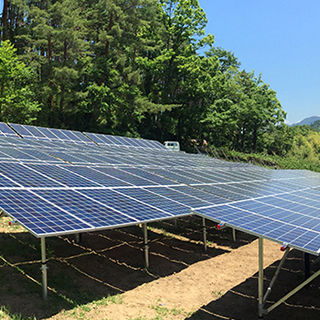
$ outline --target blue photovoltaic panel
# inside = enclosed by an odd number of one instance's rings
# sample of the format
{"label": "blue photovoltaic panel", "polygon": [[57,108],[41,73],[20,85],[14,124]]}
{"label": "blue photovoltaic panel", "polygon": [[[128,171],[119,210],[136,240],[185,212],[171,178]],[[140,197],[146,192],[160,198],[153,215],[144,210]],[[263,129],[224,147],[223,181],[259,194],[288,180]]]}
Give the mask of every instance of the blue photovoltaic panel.
{"label": "blue photovoltaic panel", "polygon": [[120,159],[118,160],[121,160],[123,164],[131,165],[140,167],[153,165],[153,161],[152,160],[147,158],[148,157],[136,156],[122,155]]}
{"label": "blue photovoltaic panel", "polygon": [[[56,162],[61,163],[62,161],[55,158],[51,156],[44,152],[39,151],[34,149],[23,149],[23,153],[32,157],[32,160],[35,159],[47,162]],[[19,159],[22,160],[23,158]]]}
{"label": "blue photovoltaic panel", "polygon": [[214,170],[209,170],[206,168],[197,168],[193,169],[187,168],[186,171],[188,174],[191,170],[194,174],[202,175],[207,178],[212,180],[213,183],[223,183],[241,181],[244,179],[240,179],[235,175],[229,172],[222,172],[218,169]]}
{"label": "blue photovoltaic panel", "polygon": [[165,177],[169,179],[172,179],[180,183],[182,183],[190,185],[194,184],[198,184],[201,182],[198,180],[192,179],[185,175],[184,176],[179,174],[174,173],[167,170],[162,169],[158,168],[154,168],[150,169],[145,169],[152,173],[157,174],[161,176]]}
{"label": "blue photovoltaic panel", "polygon": [[[104,142],[101,138],[102,135],[101,134],[86,132],[84,132],[84,134],[94,141],[99,144],[104,144]],[[110,143],[111,145],[111,142]]]}
{"label": "blue photovoltaic panel", "polygon": [[[191,171],[188,171],[187,175],[189,179],[190,178],[191,178],[197,181],[199,181],[199,183],[216,183],[221,181],[219,179],[209,178],[199,174],[200,175],[195,174]],[[185,170],[181,169],[168,169],[169,172],[175,174],[182,175],[180,176],[185,176],[186,174]]]}
{"label": "blue photovoltaic panel", "polygon": [[48,138],[40,131],[39,131],[37,127],[24,125],[24,128],[28,130],[32,135],[38,139],[42,139],[47,140]]}
{"label": "blue photovoltaic panel", "polygon": [[253,234],[281,242],[287,243],[289,245],[315,253],[319,253],[320,243],[320,209],[311,207],[305,204],[293,203],[287,200],[281,199],[274,197],[269,197],[256,200],[249,200],[241,202],[237,202],[225,205],[194,210],[209,217],[219,222],[224,222],[228,225]]}
{"label": "blue photovoltaic panel", "polygon": [[[0,158],[1,160],[12,161],[16,161],[16,158],[13,157],[5,153],[2,153],[0,150]],[[0,149],[1,151],[1,147]]]}
{"label": "blue photovoltaic panel", "polygon": [[190,208],[184,205],[163,197],[152,192],[153,191],[138,188],[124,189],[118,189],[117,191],[125,195],[133,198],[154,207],[176,216],[182,215],[186,215],[190,214]]}
{"label": "blue photovoltaic panel", "polygon": [[136,176],[124,171],[115,168],[105,167],[95,167],[95,171],[96,170],[111,176],[112,177],[117,178],[121,180],[136,186],[147,186],[153,185],[157,184],[149,180]]}
{"label": "blue photovoltaic panel", "polygon": [[217,186],[211,185],[197,185],[193,187],[206,192],[211,193],[216,196],[228,199],[231,201],[235,201],[244,200],[251,198],[251,197],[241,193],[242,192],[234,192],[229,190],[228,187],[222,188],[221,189],[221,185]]}
{"label": "blue photovoltaic panel", "polygon": [[70,156],[75,157],[82,163],[91,164],[100,164],[100,165],[105,163],[103,160],[98,157],[95,157],[92,153],[91,156],[80,151],[73,151],[69,153]]}
{"label": "blue photovoltaic panel", "polygon": [[31,139],[29,138],[35,139],[35,138],[24,126],[19,124],[15,124],[9,123],[10,126],[24,138],[28,138]]}
{"label": "blue photovoltaic panel", "polygon": [[119,161],[118,157],[111,155],[106,155],[94,153],[90,154],[98,161],[100,161],[105,164],[114,165],[120,164],[124,162]]}
{"label": "blue photovoltaic panel", "polygon": [[[12,145],[12,140],[16,141],[14,140],[16,139],[11,139],[11,142],[9,137],[5,137],[0,135],[0,146],[12,146],[13,144]],[[22,140],[21,138],[18,139]]]}
{"label": "blue photovoltaic panel", "polygon": [[132,174],[134,174],[142,178],[144,178],[154,182],[155,183],[162,185],[177,185],[177,182],[174,181],[160,176],[138,168],[127,167],[122,169],[123,171],[128,172]]}
{"label": "blue photovoltaic panel", "polygon": [[137,220],[126,215],[117,210],[116,211],[104,205],[86,197],[81,193],[71,190],[36,190],[35,193],[45,199],[69,213],[84,222],[98,229],[101,228],[113,227],[123,225],[137,223]]}
{"label": "blue photovoltaic panel", "polygon": [[40,198],[33,193],[26,190],[0,190],[0,208],[7,212],[11,217],[38,237],[52,235],[63,234],[73,232],[73,233],[94,230],[93,226],[84,222],[80,219],[66,212],[46,201]]}
{"label": "blue photovoltaic panel", "polygon": [[119,144],[117,140],[112,136],[111,135],[97,134],[99,135],[95,135],[100,139],[100,143],[104,144],[117,145]]}
{"label": "blue photovoltaic panel", "polygon": [[0,168],[0,173],[6,177],[21,185],[25,187],[61,187],[62,185],[54,180],[48,178],[45,171],[43,175],[30,169],[26,166],[18,163],[1,163]]}
{"label": "blue photovoltaic panel", "polygon": [[167,218],[174,216],[143,203],[136,200],[128,197],[118,192],[112,190],[100,189],[95,190],[81,190],[80,192],[93,199],[125,214],[137,220],[142,222],[155,220]]}
{"label": "blue photovoltaic panel", "polygon": [[[20,185],[18,184],[6,177],[1,174],[0,175],[0,189],[7,188],[20,187]],[[3,163],[0,163],[0,167],[2,164]]]}
{"label": "blue photovoltaic panel", "polygon": [[197,189],[193,187],[187,186],[174,186],[169,188],[176,190],[185,194],[187,194],[211,203],[212,204],[220,204],[224,203],[229,202],[229,200],[225,198],[217,196],[201,190]]}
{"label": "blue photovoltaic panel", "polygon": [[51,128],[37,127],[37,130],[41,132],[47,139],[52,140],[56,140],[60,139],[49,129]]}
{"label": "blue photovoltaic panel", "polygon": [[70,140],[76,143],[82,143],[89,144],[93,144],[93,142],[85,136],[85,135],[78,131],[68,130],[64,130],[60,129]]}
{"label": "blue photovoltaic panel", "polygon": [[130,186],[130,184],[125,182],[124,181],[105,174],[100,171],[98,171],[93,168],[77,166],[69,166],[64,168],[67,169],[67,170],[87,178],[88,179],[106,187],[115,187],[126,186]]}
{"label": "blue photovoltaic panel", "polygon": [[47,176],[56,181],[59,181],[62,185],[70,187],[89,187],[87,188],[96,187],[100,187],[102,186],[84,177],[74,173],[67,170],[69,166],[61,167],[56,165],[42,164],[44,165],[36,164],[28,164],[27,166],[40,173]]}
{"label": "blue photovoltaic panel", "polygon": [[9,136],[13,136],[18,137],[16,133],[10,128],[9,127],[6,123],[0,122],[0,136],[5,136],[5,137]]}
{"label": "blue photovoltaic panel", "polygon": [[50,151],[49,154],[57,158],[65,161],[70,163],[79,164],[88,163],[87,161],[80,159],[66,151]]}
{"label": "blue photovoltaic panel", "polygon": [[37,160],[37,158],[22,151],[14,147],[1,147],[1,152],[17,160]]}
{"label": "blue photovoltaic panel", "polygon": [[155,188],[145,188],[149,191],[180,203],[191,208],[200,207],[211,205],[212,204],[208,202],[191,196],[186,194],[184,194],[173,189],[165,187],[159,187]]}
{"label": "blue photovoltaic panel", "polygon": [[57,136],[59,140],[67,142],[71,142],[72,140],[67,136],[66,136],[62,130],[53,128],[50,128],[50,131],[56,136]]}
{"label": "blue photovoltaic panel", "polygon": [[134,147],[140,148],[141,146],[139,143],[139,139],[127,137],[124,138],[128,141],[129,145],[130,145]]}
{"label": "blue photovoltaic panel", "polygon": [[[214,221],[224,221],[228,225],[256,235],[282,242],[308,252],[319,253],[320,217],[319,211],[320,197],[320,174],[303,170],[270,170],[247,164],[230,163],[201,155],[169,152],[159,142],[132,138],[97,134],[87,134],[100,145],[98,147],[80,132],[20,125],[12,125],[25,139],[4,136],[11,133],[6,125],[0,123],[0,192],[0,202],[3,198],[8,204],[5,210],[38,236],[69,233],[75,230],[94,230],[167,218],[171,216],[189,215],[191,209],[203,216]],[[23,220],[25,214],[29,209],[30,213],[27,220]],[[55,209],[58,213],[58,221],[52,213]],[[57,222],[70,221],[61,227]],[[22,208],[25,201],[26,211]],[[61,161],[73,163],[68,165]],[[50,212],[47,218],[45,211]]]}

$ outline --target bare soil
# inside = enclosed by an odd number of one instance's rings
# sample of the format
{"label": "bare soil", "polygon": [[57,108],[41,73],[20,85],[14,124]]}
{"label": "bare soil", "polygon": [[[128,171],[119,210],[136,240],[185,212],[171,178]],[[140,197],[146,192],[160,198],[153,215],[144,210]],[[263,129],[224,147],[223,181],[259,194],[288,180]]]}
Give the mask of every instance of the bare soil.
{"label": "bare soil", "polygon": [[[202,239],[201,219],[193,217],[178,220],[177,225],[172,221],[150,224],[148,232],[150,252],[150,266],[147,272],[144,268],[144,261],[142,229],[138,226],[100,232],[84,234],[80,243],[76,243],[74,236],[51,238],[47,238],[48,272],[48,300],[42,301],[40,258],[40,241],[20,228],[8,227],[6,217],[0,220],[0,304],[2,308],[0,319],[23,319],[27,318],[63,320],[72,318],[81,319],[144,320],[219,319],[258,319],[257,284],[258,258],[258,240],[254,237],[237,231],[237,240],[233,242],[231,230],[227,229],[218,231],[213,223],[208,222],[208,251],[204,251]],[[267,315],[264,319],[320,319],[320,279],[317,278],[283,304]],[[269,297],[268,304],[278,300],[304,280],[304,268],[303,253],[292,250]],[[265,287],[269,284],[282,254],[279,244],[264,240]],[[320,267],[312,257],[312,273]]]}

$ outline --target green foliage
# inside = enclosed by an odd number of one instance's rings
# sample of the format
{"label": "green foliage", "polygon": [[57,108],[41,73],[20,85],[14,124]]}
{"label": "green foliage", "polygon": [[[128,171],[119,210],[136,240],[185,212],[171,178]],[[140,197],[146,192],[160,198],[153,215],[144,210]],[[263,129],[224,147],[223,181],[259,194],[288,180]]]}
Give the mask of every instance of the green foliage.
{"label": "green foliage", "polygon": [[277,155],[286,155],[294,144],[293,139],[294,134],[284,125],[285,114],[273,90],[252,72],[240,70],[241,63],[233,53],[214,46],[214,35],[205,35],[207,16],[197,0],[62,0],[58,1],[12,0],[8,8],[8,15],[2,17],[2,25],[8,25],[1,32],[2,39],[10,38],[15,47],[8,47],[6,54],[2,46],[2,56],[11,55],[8,59],[15,67],[10,69],[4,62],[0,74],[0,116],[2,121],[29,123],[37,118],[36,124],[47,126],[151,138],[159,140],[178,140],[184,149],[189,149],[191,140],[206,141],[211,145],[243,152],[261,152]]}
{"label": "green foliage", "polygon": [[310,124],[310,126],[312,129],[317,131],[320,132],[320,120],[318,120]]}
{"label": "green foliage", "polygon": [[23,62],[20,62],[16,53],[16,50],[9,40],[1,41],[0,50],[0,120],[4,122],[13,122],[25,124],[29,124],[36,119],[36,114],[40,109],[39,104],[33,100],[34,96],[32,89],[33,89],[32,82],[34,78],[34,74],[31,68],[26,66]]}

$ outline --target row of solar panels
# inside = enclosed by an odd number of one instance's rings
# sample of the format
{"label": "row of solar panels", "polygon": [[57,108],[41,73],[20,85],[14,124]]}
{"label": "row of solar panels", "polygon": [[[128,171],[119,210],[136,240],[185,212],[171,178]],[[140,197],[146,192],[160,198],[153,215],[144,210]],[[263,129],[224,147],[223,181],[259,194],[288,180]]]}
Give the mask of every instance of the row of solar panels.
{"label": "row of solar panels", "polygon": [[78,131],[67,130],[25,125],[9,123],[7,124],[0,121],[0,136],[9,137],[16,137],[18,133],[22,137],[28,139],[34,139],[44,141],[57,141],[73,143],[88,144],[97,143],[103,145],[111,145],[124,147],[128,147],[154,149],[166,149],[163,145],[157,141],[127,137],[116,136],[93,133],[86,132],[82,133]]}
{"label": "row of solar panels", "polygon": [[[233,164],[203,156],[170,152],[161,148],[132,147],[128,148],[113,144],[94,143],[89,139],[90,143],[68,143],[64,140],[42,139],[28,136],[24,133],[25,140],[13,135],[0,137],[0,207],[37,237],[96,230],[158,220],[187,215],[193,212],[204,217],[253,234],[281,242],[286,242],[302,250],[318,254],[320,246],[320,224],[319,195],[320,179],[319,174],[306,171],[269,170],[245,164]],[[34,126],[28,132],[35,132]]]}

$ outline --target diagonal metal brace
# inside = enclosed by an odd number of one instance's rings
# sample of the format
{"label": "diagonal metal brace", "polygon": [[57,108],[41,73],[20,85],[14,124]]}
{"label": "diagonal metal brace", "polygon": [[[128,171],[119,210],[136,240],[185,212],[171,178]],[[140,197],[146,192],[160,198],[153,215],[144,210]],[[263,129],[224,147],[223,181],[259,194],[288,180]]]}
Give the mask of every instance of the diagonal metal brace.
{"label": "diagonal metal brace", "polygon": [[271,306],[265,310],[268,313],[284,302],[289,298],[308,284],[313,280],[320,275],[320,270],[319,270],[311,276],[290,292],[286,295]]}

